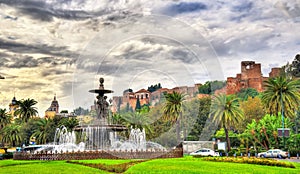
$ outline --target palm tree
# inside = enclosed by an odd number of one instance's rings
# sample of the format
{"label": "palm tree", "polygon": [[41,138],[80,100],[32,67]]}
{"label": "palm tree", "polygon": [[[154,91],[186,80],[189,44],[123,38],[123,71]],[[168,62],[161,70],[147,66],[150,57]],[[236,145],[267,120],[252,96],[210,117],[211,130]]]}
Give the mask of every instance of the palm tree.
{"label": "palm tree", "polygon": [[20,129],[21,131],[21,126],[16,124],[11,124],[7,126],[1,130],[1,134],[3,135],[2,138],[2,142],[10,144],[12,146],[16,146],[16,145],[21,143],[22,139],[21,133]]}
{"label": "palm tree", "polygon": [[182,106],[185,99],[185,95],[179,92],[172,91],[174,92],[172,93],[167,93],[165,96],[166,102],[165,100],[164,111],[163,119],[168,121],[172,123],[175,123],[176,121],[176,131],[177,143],[181,142],[180,141],[180,120],[182,116],[182,112],[183,110]]}
{"label": "palm tree", "polygon": [[11,121],[11,115],[9,115],[6,111],[6,109],[0,109],[0,130],[10,123]]}
{"label": "palm tree", "polygon": [[38,102],[33,99],[31,99],[27,98],[29,99],[18,101],[17,103],[19,106],[19,108],[15,111],[15,115],[19,115],[24,122],[26,122],[32,117],[36,116],[38,113],[37,108],[33,106]]}
{"label": "palm tree", "polygon": [[52,129],[51,124],[51,120],[49,119],[41,119],[36,122],[37,127],[34,131],[34,132],[30,138],[35,137],[38,144],[45,144],[50,141],[50,137],[49,134],[52,133],[51,130]]}
{"label": "palm tree", "polygon": [[150,118],[145,114],[138,112],[130,112],[126,114],[123,117],[124,120],[126,125],[128,128],[139,129],[142,131],[144,129],[149,132],[151,133],[151,130],[149,126],[151,122]]}
{"label": "palm tree", "polygon": [[[295,111],[300,105],[300,81],[298,80],[287,79],[281,76],[274,78],[270,78],[266,81],[265,82],[265,86],[266,90],[262,93],[262,101],[264,105],[264,106],[268,113],[277,115],[283,109],[284,111],[284,115],[288,117],[293,118],[295,115]],[[283,107],[281,103],[281,101],[283,103]]]}
{"label": "palm tree", "polygon": [[238,98],[237,98],[233,96],[226,96],[225,94],[222,94],[215,96],[212,101],[211,110],[210,116],[212,116],[214,121],[221,125],[224,129],[226,137],[228,151],[230,151],[230,140],[228,134],[228,130],[229,130],[231,126],[233,126],[239,122],[243,119],[243,112],[241,108],[239,106]]}

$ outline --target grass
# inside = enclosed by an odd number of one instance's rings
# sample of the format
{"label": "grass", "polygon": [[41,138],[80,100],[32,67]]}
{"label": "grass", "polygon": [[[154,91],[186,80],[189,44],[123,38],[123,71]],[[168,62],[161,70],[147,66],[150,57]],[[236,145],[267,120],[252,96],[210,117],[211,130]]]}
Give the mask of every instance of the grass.
{"label": "grass", "polygon": [[8,174],[6,173],[14,174],[18,173],[19,174],[29,174],[27,173],[34,174],[42,174],[40,173],[47,174],[58,174],[56,173],[63,174],[69,174],[73,173],[80,174],[86,174],[103,173],[107,173],[109,172],[102,171],[97,169],[79,165],[69,164],[64,161],[48,161],[50,162],[45,161],[41,162],[42,161],[34,161],[30,163],[25,163],[29,161],[27,161],[16,166],[11,165],[7,165],[7,164],[3,166],[1,165],[5,160],[1,161],[0,160],[0,165],[3,167],[0,167],[0,173],[3,174]]}
{"label": "grass", "polygon": [[295,164],[296,168],[297,169],[279,167],[269,166],[265,166],[249,164],[242,164],[223,162],[217,162],[205,161],[199,158],[185,157],[186,158],[168,159],[159,159],[153,160],[138,164],[128,169],[125,173],[174,173],[178,174],[183,173],[211,173],[234,174],[248,174],[246,173],[253,174],[264,174],[268,173],[277,174],[300,174],[300,164]]}
{"label": "grass", "polygon": [[[178,174],[183,173],[212,173],[233,174],[238,173],[245,174],[249,173],[262,174],[270,173],[279,174],[300,174],[300,163],[293,163],[296,168],[287,168],[271,166],[266,166],[250,164],[244,164],[224,162],[217,162],[205,161],[201,158],[185,157],[184,158],[168,159],[160,159],[150,160],[136,164],[130,167],[125,173],[174,173]],[[0,160],[0,174],[9,173],[13,174],[17,173],[32,174],[38,174],[42,173],[51,174],[62,173],[60,174],[77,173],[81,174],[100,173],[108,173],[108,172],[94,168],[85,166],[83,165],[68,163],[65,161],[28,161]],[[134,162],[137,162],[137,160],[118,160],[99,159],[95,160],[73,160],[70,162],[76,162],[86,164],[101,164],[105,166],[110,168],[113,166],[121,165]]]}
{"label": "grass", "polygon": [[124,159],[125,160],[121,159],[112,160],[110,159],[100,159],[96,160],[71,160],[71,162],[77,162],[89,164],[100,164],[111,165],[120,164],[127,163],[132,161],[134,160]]}

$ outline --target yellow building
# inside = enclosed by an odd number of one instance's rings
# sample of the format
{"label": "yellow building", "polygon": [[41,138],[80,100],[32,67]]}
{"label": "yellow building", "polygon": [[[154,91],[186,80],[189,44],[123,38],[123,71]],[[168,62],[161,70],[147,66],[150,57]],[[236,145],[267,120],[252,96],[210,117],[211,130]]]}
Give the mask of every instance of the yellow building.
{"label": "yellow building", "polygon": [[9,105],[9,111],[8,115],[9,113],[12,117],[12,121],[13,120],[17,118],[19,118],[19,116],[15,116],[14,114],[16,110],[17,110],[19,106],[17,105],[17,101],[15,97],[16,96],[14,96],[11,103]]}
{"label": "yellow building", "polygon": [[56,96],[55,94],[53,101],[52,101],[50,106],[45,112],[45,118],[52,118],[59,113],[59,105],[57,99],[56,101]]}

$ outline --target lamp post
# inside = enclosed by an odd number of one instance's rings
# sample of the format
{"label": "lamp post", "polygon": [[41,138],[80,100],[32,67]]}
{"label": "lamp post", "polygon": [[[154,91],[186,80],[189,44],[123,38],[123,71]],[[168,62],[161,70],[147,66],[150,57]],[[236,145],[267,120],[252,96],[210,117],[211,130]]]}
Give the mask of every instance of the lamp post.
{"label": "lamp post", "polygon": [[285,149],[285,139],[284,124],[284,107],[282,97],[282,87],[280,90],[280,95],[281,109],[282,124],[282,131],[283,145],[283,149]]}

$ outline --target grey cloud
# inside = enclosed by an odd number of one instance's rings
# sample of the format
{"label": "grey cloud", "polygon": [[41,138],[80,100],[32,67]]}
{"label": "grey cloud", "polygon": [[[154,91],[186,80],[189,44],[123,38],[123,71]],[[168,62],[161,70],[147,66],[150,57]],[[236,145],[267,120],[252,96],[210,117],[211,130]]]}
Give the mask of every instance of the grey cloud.
{"label": "grey cloud", "polygon": [[194,57],[194,55],[193,55],[189,52],[187,50],[177,49],[178,50],[173,50],[172,53],[173,57],[171,58],[179,60],[184,63],[191,64],[196,62],[196,59]]}
{"label": "grey cloud", "polygon": [[206,10],[208,9],[207,5],[201,2],[182,2],[178,3],[174,3],[167,7],[163,10],[163,14],[170,15],[170,16],[174,16],[179,14],[195,12],[198,12],[202,10]]}
{"label": "grey cloud", "polygon": [[20,84],[16,84],[15,87],[23,90],[28,90],[26,89],[33,90],[39,90],[44,87],[45,87],[45,84],[44,83],[31,81],[32,82],[23,82]]}
{"label": "grey cloud", "polygon": [[3,49],[8,50],[15,53],[38,53],[51,55],[55,56],[76,57],[77,55],[77,53],[72,52],[68,50],[66,46],[62,47],[57,47],[44,44],[40,45],[40,44],[33,45],[29,44],[27,45],[25,44],[12,41],[8,41],[1,39],[0,40],[0,49]]}
{"label": "grey cloud", "polygon": [[44,77],[52,75],[58,75],[69,74],[72,72],[65,70],[51,69],[45,69],[47,70],[43,70],[42,75]]}
{"label": "grey cloud", "polygon": [[[65,19],[70,20],[84,20],[90,18],[97,17],[110,14],[108,17],[107,16],[107,20],[112,21],[121,20],[119,19],[124,19],[124,16],[128,14],[129,12],[124,10],[119,13],[115,14],[111,14],[112,13],[116,11],[112,11],[108,8],[105,8],[95,11],[76,10],[60,9],[55,6],[58,4],[52,3],[47,3],[43,1],[24,0],[20,1],[16,0],[9,1],[11,0],[0,0],[0,5],[1,3],[12,6],[19,10],[20,13],[23,14],[31,16],[32,18],[33,19],[50,22],[53,20],[53,17]],[[82,5],[83,4],[79,4],[78,6]]]}
{"label": "grey cloud", "polygon": [[47,65],[48,63],[48,67],[53,66],[51,67],[58,65],[66,65],[70,64],[69,60],[66,58],[65,58],[45,57],[36,59],[30,56],[12,56],[0,60],[0,66],[4,67],[13,68],[24,68],[37,67],[41,65]]}

